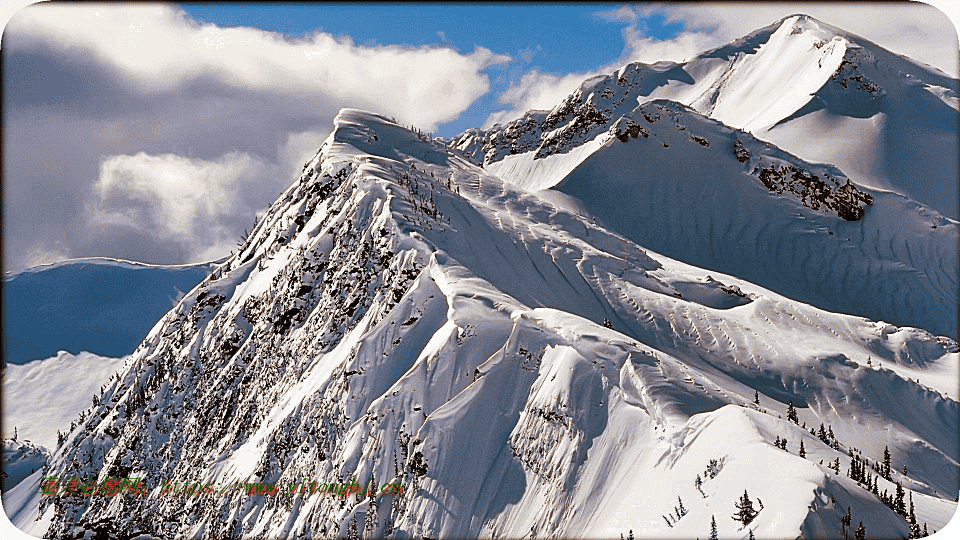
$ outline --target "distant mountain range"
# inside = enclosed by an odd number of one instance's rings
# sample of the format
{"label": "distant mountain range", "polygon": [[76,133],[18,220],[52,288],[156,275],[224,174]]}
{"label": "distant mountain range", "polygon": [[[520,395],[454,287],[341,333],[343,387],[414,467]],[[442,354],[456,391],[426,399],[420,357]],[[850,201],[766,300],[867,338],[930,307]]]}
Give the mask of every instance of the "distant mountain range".
{"label": "distant mountain range", "polygon": [[173,307],[179,299],[207,276],[215,265],[211,263],[188,265],[153,265],[106,258],[73,259],[32,268],[19,273],[5,275],[2,282],[4,363],[21,365],[32,360],[54,357],[60,350],[76,354],[85,351],[105,356],[120,357],[132,352],[159,318]]}

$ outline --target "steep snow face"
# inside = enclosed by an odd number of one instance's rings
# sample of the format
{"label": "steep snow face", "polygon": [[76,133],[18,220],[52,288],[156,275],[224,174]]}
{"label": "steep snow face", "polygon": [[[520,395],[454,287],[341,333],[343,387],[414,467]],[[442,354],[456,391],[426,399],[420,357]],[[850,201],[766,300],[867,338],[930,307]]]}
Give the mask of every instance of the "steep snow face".
{"label": "steep snow face", "polygon": [[[818,307],[926,329],[937,334],[957,337],[956,303],[960,260],[957,223],[897,193],[858,186],[834,166],[809,164],[743,132],[729,128],[674,102],[659,100],[608,115],[608,121],[577,130],[567,128],[579,123],[573,119],[547,137],[537,151],[505,156],[485,165],[485,169],[526,190],[554,189],[577,198],[578,206],[599,218],[605,225],[642,245],[675,258],[739,277]],[[545,148],[567,147],[571,149],[541,157]]]}
{"label": "steep snow face", "polygon": [[33,268],[3,277],[3,301],[4,363],[21,365],[31,361],[53,357],[63,350],[76,355],[83,351],[111,357],[119,357],[132,352],[155,323],[184,295],[209,274],[213,267],[212,263],[189,265],[153,265],[106,258],[90,258],[69,260]]}
{"label": "steep snow face", "polygon": [[[608,77],[592,78],[543,118],[540,112],[529,113],[524,118],[485,132],[471,129],[451,142],[487,165],[511,155],[535,150],[537,159],[574,149],[642,103],[663,98],[679,102],[729,126],[742,129],[805,160],[836,165],[858,184],[900,193],[955,221],[960,217],[958,179],[958,146],[958,82],[927,66],[922,66],[856,36],[806,16],[794,15],[717,49],[705,52],[682,63],[629,64]],[[552,178],[563,177],[560,170]]]}
{"label": "steep snow face", "polygon": [[[631,530],[648,536],[683,537],[708,534],[711,515],[723,536],[746,535],[732,516],[745,488],[759,513],[749,525],[757,537],[837,536],[847,506],[872,529],[905,534],[907,523],[859,483],[827,467],[835,459],[843,473],[864,457],[875,465],[889,447],[895,470],[878,481],[879,495],[903,486],[935,529],[949,520],[958,483],[957,343],[924,332],[826,312],[788,299],[741,279],[692,267],[638,246],[575,210],[576,202],[553,192],[545,198],[514,187],[444,147],[376,115],[347,109],[337,117],[334,131],[297,181],[270,207],[239,252],[178,303],[154,329],[52,457],[49,476],[144,476],[148,494],[122,497],[45,497],[35,509],[38,478],[30,477],[8,494],[16,521],[54,537],[100,530],[102,534],[209,537],[358,535],[364,537],[613,537]],[[381,497],[336,496],[292,489],[294,484],[349,481],[401,484],[404,490]],[[212,484],[219,493],[190,496],[162,494],[161,479]],[[227,486],[234,480],[277,483],[279,495],[249,495]],[[822,422],[831,432],[819,438],[808,431]]]}

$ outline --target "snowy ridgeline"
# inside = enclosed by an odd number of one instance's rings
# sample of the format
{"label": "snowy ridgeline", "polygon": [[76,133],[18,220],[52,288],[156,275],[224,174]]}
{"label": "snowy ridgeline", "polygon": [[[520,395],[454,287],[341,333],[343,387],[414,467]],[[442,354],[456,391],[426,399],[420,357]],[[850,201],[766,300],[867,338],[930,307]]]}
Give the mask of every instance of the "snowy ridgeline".
{"label": "snowy ridgeline", "polygon": [[[926,332],[829,312],[788,299],[743,279],[687,265],[646,249],[601,225],[574,200],[558,193],[522,191],[435,142],[374,114],[343,110],[332,133],[297,181],[271,206],[243,247],[162,319],[56,450],[44,475],[84,478],[145,477],[151,487],[166,477],[207,484],[238,478],[285,485],[315,478],[334,483],[369,477],[407,487],[385,497],[167,497],[155,490],[141,497],[37,498],[40,474],[29,477],[3,498],[15,523],[34,535],[79,536],[88,530],[117,535],[203,536],[508,537],[709,537],[713,520],[720,537],[840,537],[863,521],[869,535],[908,536],[911,510],[920,528],[940,529],[955,512],[958,487],[957,344]],[[770,193],[754,175],[735,177],[757,193]],[[603,149],[641,144],[642,136],[624,143],[611,135]],[[786,197],[798,212],[803,201]]]}
{"label": "snowy ridgeline", "polygon": [[958,147],[957,81],[836,28],[804,16],[793,16],[720,48],[702,53],[683,63],[629,64],[611,75],[591,78],[550,111],[530,111],[521,119],[486,130],[468,130],[450,143],[506,182],[531,190],[554,188],[574,197],[605,225],[645,247],[686,262],[743,278],[789,297],[832,311],[850,313],[903,326],[916,326],[957,339],[958,253],[958,153],[944,150]]}
{"label": "snowy ridgeline", "polygon": [[5,335],[3,357],[4,365],[22,365],[32,361],[55,357],[63,350],[77,355],[82,351],[110,357],[120,357],[133,351],[153,326],[176,302],[209,274],[216,263],[181,265],[153,265],[108,258],[70,259],[3,276],[3,315]]}

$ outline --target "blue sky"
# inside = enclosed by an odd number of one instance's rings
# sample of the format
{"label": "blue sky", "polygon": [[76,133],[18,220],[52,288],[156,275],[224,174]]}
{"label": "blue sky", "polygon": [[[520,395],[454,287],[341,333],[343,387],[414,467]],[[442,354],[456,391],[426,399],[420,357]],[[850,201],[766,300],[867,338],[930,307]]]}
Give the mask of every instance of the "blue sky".
{"label": "blue sky", "polygon": [[[478,45],[513,58],[512,62],[486,68],[492,88],[456,120],[440,126],[436,134],[450,136],[482,124],[492,111],[508,109],[507,105],[497,103],[497,97],[511,85],[519,83],[522,74],[531,69],[555,75],[596,70],[620,58],[626,46],[622,22],[599,16],[616,6],[597,4],[563,4],[559,5],[509,4],[313,4],[278,5],[264,4],[200,4],[180,3],[180,7],[198,22],[215,24],[222,27],[247,26],[280,33],[289,38],[302,38],[319,31],[349,37],[357,44],[366,46],[389,45],[450,47],[463,54],[470,54]],[[642,21],[646,36],[662,40],[673,38],[685,28],[681,22],[666,23],[663,13],[653,13]]]}

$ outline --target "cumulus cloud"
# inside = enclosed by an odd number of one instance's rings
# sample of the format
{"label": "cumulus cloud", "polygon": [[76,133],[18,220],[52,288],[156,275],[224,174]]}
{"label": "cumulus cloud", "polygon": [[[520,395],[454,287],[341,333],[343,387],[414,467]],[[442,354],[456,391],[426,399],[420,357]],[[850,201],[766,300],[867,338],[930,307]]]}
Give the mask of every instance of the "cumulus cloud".
{"label": "cumulus cloud", "polygon": [[[483,127],[516,119],[529,109],[550,109],[577,88],[582,81],[595,75],[611,73],[623,65],[632,62],[652,63],[663,60],[681,62],[699,53],[722,45],[792,14],[803,13],[867,39],[887,49],[933,66],[953,77],[958,77],[958,49],[957,34],[949,18],[933,7],[916,3],[891,4],[887,3],[755,3],[727,3],[657,4],[641,6],[622,6],[598,11],[595,15],[603,20],[627,24],[622,30],[626,46],[619,58],[595,71],[556,75],[531,70],[499,97],[500,102],[510,106],[510,110],[494,112],[488,118]],[[662,39],[650,37],[646,19],[653,15],[661,15],[666,23],[683,23],[685,30],[672,38]]]}
{"label": "cumulus cloud", "polygon": [[[59,256],[114,256],[156,263],[192,262],[224,256],[260,210],[273,201],[300,173],[304,162],[317,151],[340,107],[355,107],[385,114],[428,131],[456,117],[490,88],[485,68],[510,59],[479,47],[468,55],[442,47],[361,46],[346,38],[319,32],[298,40],[251,28],[224,28],[195,22],[171,5],[128,4],[108,5],[52,3],[30,6],[13,16],[3,35],[4,87],[4,270],[15,270]],[[219,211],[179,190],[189,175],[202,180],[211,202],[224,206]],[[239,199],[225,196],[230,189],[243,191]]]}
{"label": "cumulus cloud", "polygon": [[246,154],[232,152],[215,161],[185,158],[174,154],[151,155],[141,152],[134,155],[111,156],[102,163],[89,210],[91,221],[98,227],[116,227],[133,229],[160,242],[176,244],[192,259],[201,259],[212,250],[221,250],[237,240],[235,232],[240,216],[250,215],[257,210],[251,206],[250,196],[260,178],[269,174],[269,166]]}
{"label": "cumulus cloud", "polygon": [[10,42],[13,52],[42,45],[60,52],[85,52],[116,69],[141,92],[171,92],[198,78],[211,76],[229,87],[262,92],[299,94],[319,91],[333,100],[359,99],[362,104],[429,130],[455,117],[490,88],[483,68],[511,60],[481,47],[467,56],[448,48],[387,45],[372,47],[356,46],[349,37],[336,37],[319,31],[309,38],[290,40],[276,33],[245,27],[221,28],[215,25],[197,23],[169,5],[139,5],[109,6],[54,4],[39,4],[19,12],[11,21],[7,30],[18,37]]}

